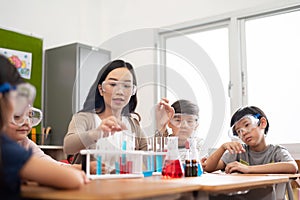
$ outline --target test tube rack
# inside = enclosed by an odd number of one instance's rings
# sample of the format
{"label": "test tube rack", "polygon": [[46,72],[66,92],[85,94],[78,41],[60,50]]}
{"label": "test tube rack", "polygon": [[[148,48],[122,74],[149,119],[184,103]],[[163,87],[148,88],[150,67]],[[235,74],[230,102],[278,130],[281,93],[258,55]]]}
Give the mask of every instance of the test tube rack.
{"label": "test tube rack", "polygon": [[[154,157],[159,155],[164,156],[168,153],[164,152],[145,151],[127,150],[116,150],[112,151],[91,149],[80,150],[81,155],[85,156],[86,172],[87,177],[91,179],[103,179],[126,178],[143,178],[145,173],[142,172],[149,171],[154,171]],[[102,159],[96,159],[97,165],[97,174],[91,174],[90,170],[90,166],[91,156],[94,156],[95,158],[105,156],[107,157],[110,156],[115,159],[115,173],[108,173],[102,174],[98,168],[102,166]]]}

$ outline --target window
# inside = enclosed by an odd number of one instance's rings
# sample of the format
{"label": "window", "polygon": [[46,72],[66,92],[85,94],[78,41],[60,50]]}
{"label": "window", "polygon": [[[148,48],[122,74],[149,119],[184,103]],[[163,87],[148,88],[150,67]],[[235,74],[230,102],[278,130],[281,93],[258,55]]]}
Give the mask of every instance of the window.
{"label": "window", "polygon": [[[255,8],[239,12],[226,14],[188,23],[174,26],[174,31],[181,30],[180,34],[171,34],[172,27],[168,27],[168,31],[160,31],[160,47],[166,48],[166,53],[160,53],[165,55],[158,57],[162,66],[166,65],[166,69],[159,81],[164,81],[167,87],[165,94],[160,90],[160,95],[166,95],[172,102],[181,98],[186,98],[196,102],[200,109],[200,120],[199,135],[205,139],[212,138],[216,140],[210,147],[215,148],[229,139],[227,132],[231,116],[236,109],[248,105],[253,105],[261,108],[266,114],[270,123],[270,128],[267,138],[269,143],[285,144],[291,153],[299,156],[299,150],[293,148],[291,143],[300,143],[295,124],[300,120],[300,77],[300,28],[299,24],[300,18],[300,3],[296,5],[283,4],[275,6],[271,5],[267,8]],[[175,45],[184,48],[189,45],[184,38],[190,39],[202,49],[212,61],[221,78],[225,96],[224,102],[226,109],[223,122],[223,128],[219,130],[218,137],[211,137],[211,126],[214,121],[214,106],[211,89],[204,74],[199,73],[199,66],[195,65],[179,53],[172,51]],[[180,85],[183,91],[179,92],[176,86]],[[231,98],[227,97],[229,91]]]}
{"label": "window", "polygon": [[[179,99],[186,99],[190,100],[198,105],[200,110],[199,117],[199,123],[198,135],[206,140],[210,140],[211,147],[218,146],[222,143],[229,140],[227,132],[229,126],[230,106],[230,102],[227,96],[227,86],[229,82],[229,68],[228,27],[222,27],[209,30],[195,32],[167,38],[166,41],[166,48],[168,52],[166,54],[166,81],[167,89],[166,94],[171,103]],[[219,133],[214,136],[208,135],[210,127],[212,124],[213,112],[217,112],[214,108],[210,87],[205,78],[201,68],[203,64],[209,67],[214,67],[221,78],[222,89],[224,93],[225,102],[219,102],[225,106],[225,117],[221,119],[225,126]],[[172,49],[176,45],[184,47],[184,42],[188,42],[189,39],[195,44],[191,44],[191,54],[198,54],[201,66],[193,65],[193,62],[184,56],[177,52],[173,52]],[[192,45],[196,44],[200,49],[194,49]],[[210,66],[208,62],[212,61],[212,65]]]}
{"label": "window", "polygon": [[300,11],[293,12],[270,16],[257,19],[250,19],[245,22],[246,48],[247,66],[247,91],[246,95],[249,105],[255,105],[261,108],[266,114],[270,123],[270,129],[267,138],[269,143],[293,143],[300,142],[298,134],[297,125],[300,120],[300,92],[299,88],[300,84],[300,36],[300,28],[299,24],[300,18]]}

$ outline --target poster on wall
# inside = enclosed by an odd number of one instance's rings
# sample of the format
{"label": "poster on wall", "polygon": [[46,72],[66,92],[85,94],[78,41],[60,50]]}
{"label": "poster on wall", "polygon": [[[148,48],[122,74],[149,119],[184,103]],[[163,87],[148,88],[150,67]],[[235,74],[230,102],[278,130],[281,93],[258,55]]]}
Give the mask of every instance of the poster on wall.
{"label": "poster on wall", "polygon": [[30,79],[31,75],[32,61],[32,53],[9,49],[4,48],[0,48],[0,54],[3,55],[9,59],[15,66],[19,72],[22,77],[26,79]]}

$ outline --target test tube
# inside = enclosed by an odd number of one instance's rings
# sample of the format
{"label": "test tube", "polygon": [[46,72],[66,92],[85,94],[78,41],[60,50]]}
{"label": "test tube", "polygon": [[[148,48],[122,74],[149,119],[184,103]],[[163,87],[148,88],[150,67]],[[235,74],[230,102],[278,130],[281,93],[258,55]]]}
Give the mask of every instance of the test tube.
{"label": "test tube", "polygon": [[102,173],[102,159],[100,155],[97,155],[97,160],[96,158],[97,162],[96,169],[96,173],[97,175],[101,175]]}
{"label": "test tube", "polygon": [[[120,173],[123,174],[127,173],[126,164],[127,164],[126,161],[126,154],[122,154],[121,156],[120,167]],[[124,139],[122,142],[122,150],[126,151],[127,143]]]}
{"label": "test tube", "polygon": [[[158,172],[162,172],[163,159],[163,155],[156,155],[155,163],[156,167],[155,171]],[[164,138],[162,137],[156,137],[155,140],[155,151],[158,152],[163,152],[163,142]]]}

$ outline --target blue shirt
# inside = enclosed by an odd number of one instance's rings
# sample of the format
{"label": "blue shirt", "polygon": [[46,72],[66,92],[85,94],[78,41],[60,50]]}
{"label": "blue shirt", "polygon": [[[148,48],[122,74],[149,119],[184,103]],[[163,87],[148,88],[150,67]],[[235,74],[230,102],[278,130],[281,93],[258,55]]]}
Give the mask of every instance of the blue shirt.
{"label": "blue shirt", "polygon": [[20,195],[20,184],[21,186],[20,170],[29,159],[33,153],[31,151],[27,151],[15,142],[10,139],[2,133],[0,133],[1,163],[1,176],[0,180],[1,182],[0,195],[0,199],[18,199]]}

